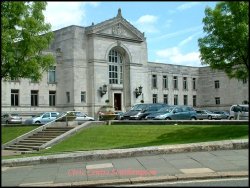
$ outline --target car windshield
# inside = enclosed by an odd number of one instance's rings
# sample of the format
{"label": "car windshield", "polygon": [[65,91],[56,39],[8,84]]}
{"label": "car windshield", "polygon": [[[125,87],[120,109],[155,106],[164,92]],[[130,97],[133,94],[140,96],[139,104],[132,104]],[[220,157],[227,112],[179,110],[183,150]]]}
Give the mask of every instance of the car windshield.
{"label": "car windshield", "polygon": [[140,104],[136,105],[130,109],[133,110],[140,111],[146,109],[147,105],[143,104]]}
{"label": "car windshield", "polygon": [[161,108],[158,112],[164,112],[168,113],[172,111],[174,108],[175,107],[163,107],[165,108]]}
{"label": "car windshield", "polygon": [[43,113],[39,114],[34,116],[35,117],[39,117],[43,115]]}
{"label": "car windshield", "polygon": [[11,114],[11,116],[20,116],[17,114]]}

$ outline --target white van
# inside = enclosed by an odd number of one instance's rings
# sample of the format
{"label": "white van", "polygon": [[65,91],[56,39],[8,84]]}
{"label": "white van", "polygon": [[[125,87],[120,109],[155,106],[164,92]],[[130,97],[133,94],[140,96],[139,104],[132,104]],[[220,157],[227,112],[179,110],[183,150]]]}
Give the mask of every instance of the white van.
{"label": "white van", "polygon": [[[241,111],[239,115],[239,119],[242,120],[248,120],[249,118],[249,105],[245,104],[244,105],[240,104],[239,106],[241,109]],[[234,119],[234,115],[235,111],[234,113],[235,108],[239,105],[232,105],[230,108],[230,114],[229,119],[232,120]]]}

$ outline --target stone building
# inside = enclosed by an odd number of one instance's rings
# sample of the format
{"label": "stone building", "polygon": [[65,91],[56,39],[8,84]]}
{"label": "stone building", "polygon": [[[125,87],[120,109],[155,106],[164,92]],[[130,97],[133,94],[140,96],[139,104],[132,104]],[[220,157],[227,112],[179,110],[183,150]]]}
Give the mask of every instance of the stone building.
{"label": "stone building", "polygon": [[28,79],[24,79],[8,81],[2,81],[2,112],[15,112],[26,115],[30,114],[34,114],[46,111],[55,111],[78,110],[87,113],[88,115],[96,117],[97,113],[101,106],[108,104],[114,106],[117,111],[125,111],[135,104],[144,101],[144,103],[150,103],[154,102],[194,106],[196,108],[224,109],[228,110],[231,105],[248,101],[248,80],[243,82],[233,79],[228,79],[226,75],[222,72],[212,70],[208,67],[194,67],[151,62],[148,62],[147,47],[146,39],[142,33],[122,17],[120,8],[116,17],[88,27],[74,26],[67,27],[54,31],[55,38],[48,52],[54,54],[56,58],[56,63],[49,72],[44,73],[43,79],[38,83]]}

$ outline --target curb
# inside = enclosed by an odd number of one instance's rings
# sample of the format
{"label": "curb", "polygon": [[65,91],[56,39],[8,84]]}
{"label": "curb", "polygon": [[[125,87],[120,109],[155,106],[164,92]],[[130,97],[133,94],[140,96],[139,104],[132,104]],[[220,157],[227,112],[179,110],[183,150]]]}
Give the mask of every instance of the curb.
{"label": "curb", "polygon": [[99,150],[89,151],[85,151],[63,154],[44,156],[21,158],[10,159],[2,160],[2,167],[24,166],[42,164],[62,163],[67,162],[74,162],[85,161],[106,159],[117,158],[132,157],[150,155],[172,153],[194,152],[201,151],[226,150],[235,149],[248,149],[248,139],[243,139],[239,140],[232,140],[218,141],[186,144],[170,145],[156,146],[137,148],[121,149]]}
{"label": "curb", "polygon": [[30,184],[21,184],[18,186],[25,187],[33,186],[52,187],[59,187],[80,186],[85,187],[93,186],[97,186],[118,185],[124,185],[144,183],[163,182],[169,182],[186,180],[209,179],[227,178],[238,177],[248,177],[248,171],[231,171],[227,172],[220,172],[210,173],[190,174],[178,174],[171,176],[167,175],[165,176],[145,177],[126,178],[122,179],[104,180],[87,181],[83,181],[67,183],[57,183],[53,184],[52,182],[50,183],[46,183],[40,184],[36,183]]}

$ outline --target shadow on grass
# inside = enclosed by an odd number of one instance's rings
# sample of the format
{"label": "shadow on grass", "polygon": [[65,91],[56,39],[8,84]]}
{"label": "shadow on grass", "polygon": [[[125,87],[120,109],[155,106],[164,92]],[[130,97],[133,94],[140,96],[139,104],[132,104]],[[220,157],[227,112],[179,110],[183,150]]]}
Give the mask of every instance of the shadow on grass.
{"label": "shadow on grass", "polygon": [[149,142],[134,144],[129,145],[125,145],[121,147],[115,147],[118,148],[133,148],[138,147],[155,146],[160,145],[181,144],[204,142],[213,141],[226,140],[235,139],[248,138],[248,126],[241,125],[239,126],[227,126],[227,129],[225,129],[225,126],[212,127],[208,126],[190,127],[185,127],[178,129],[174,130],[171,132],[165,133],[159,136],[154,140]]}

